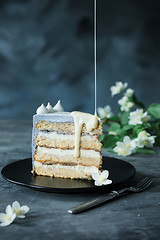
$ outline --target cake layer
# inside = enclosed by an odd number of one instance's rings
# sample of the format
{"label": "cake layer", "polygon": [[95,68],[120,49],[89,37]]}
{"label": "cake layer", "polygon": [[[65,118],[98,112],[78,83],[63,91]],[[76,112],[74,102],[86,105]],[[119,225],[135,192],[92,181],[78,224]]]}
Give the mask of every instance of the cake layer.
{"label": "cake layer", "polygon": [[92,179],[92,173],[96,171],[96,172],[101,170],[102,159],[101,148],[102,144],[100,142],[99,137],[102,133],[102,123],[100,119],[97,119],[97,116],[78,112],[66,113],[68,112],[60,112],[48,113],[45,108],[46,107],[41,105],[41,110],[45,110],[46,114],[38,111],[38,114],[33,116],[32,148],[33,170],[38,175],[76,179]]}
{"label": "cake layer", "polygon": [[[74,149],[75,147],[75,135],[73,134],[59,134],[55,132],[42,132],[40,131],[37,135],[35,139],[35,144],[38,146],[42,146],[58,148],[63,149]],[[98,137],[94,135],[92,136],[88,134],[87,135],[81,136],[80,148],[83,149],[92,149],[97,151],[101,151],[101,147],[102,145],[100,142]]]}
{"label": "cake layer", "polygon": [[[55,132],[68,134],[75,133],[75,128],[74,123],[70,122],[59,123],[57,122],[50,122],[43,120],[41,121],[37,121],[36,125],[36,129],[38,130],[45,131],[55,131]],[[96,135],[100,136],[102,133],[102,125],[100,121],[99,124],[98,128],[94,129],[93,131],[88,134],[92,135]],[[82,133],[88,133],[86,128],[85,123],[82,127]]]}
{"label": "cake layer", "polygon": [[51,148],[42,147],[38,146],[36,149],[34,156],[34,160],[36,161],[45,162],[49,162],[47,161],[58,163],[72,163],[79,164],[87,166],[95,166],[99,167],[101,165],[102,161],[102,156],[100,152],[97,152],[93,150],[85,150],[81,149],[80,152],[80,157],[78,157],[78,158],[74,156],[74,149],[72,150],[66,150]]}
{"label": "cake layer", "polygon": [[38,175],[49,176],[54,177],[58,177],[75,179],[92,179],[92,173],[99,170],[97,168],[93,166],[92,167],[76,165],[77,166],[66,166],[58,164],[52,165],[45,165],[39,162],[35,161],[34,162],[34,172]]}

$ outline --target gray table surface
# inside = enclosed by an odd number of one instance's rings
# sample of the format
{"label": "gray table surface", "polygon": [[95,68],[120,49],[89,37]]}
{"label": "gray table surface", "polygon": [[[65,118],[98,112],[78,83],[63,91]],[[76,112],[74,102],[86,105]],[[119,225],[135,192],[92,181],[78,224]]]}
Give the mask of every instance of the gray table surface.
{"label": "gray table surface", "polygon": [[[160,186],[160,152],[157,148],[157,155],[138,155],[125,158],[125,160],[131,163],[137,171],[132,183],[147,175],[155,176],[155,181],[151,188],[142,193],[129,195],[100,206],[89,211],[75,215],[70,214],[66,211],[71,207],[96,197],[103,193],[87,193],[67,194],[47,193],[34,190],[13,184],[5,180],[0,175],[0,212],[4,212],[6,205],[10,204],[15,200],[19,201],[22,205],[28,205],[30,210],[25,219],[16,220],[14,223],[7,227],[0,227],[0,240],[6,240],[11,239],[15,240],[26,239],[64,239],[68,240],[77,239],[110,239],[114,240],[123,239],[144,239],[160,239]],[[32,122],[26,121],[5,120],[0,122],[0,170],[7,164],[14,161],[31,157],[31,140]],[[104,155],[107,152],[103,151]]]}

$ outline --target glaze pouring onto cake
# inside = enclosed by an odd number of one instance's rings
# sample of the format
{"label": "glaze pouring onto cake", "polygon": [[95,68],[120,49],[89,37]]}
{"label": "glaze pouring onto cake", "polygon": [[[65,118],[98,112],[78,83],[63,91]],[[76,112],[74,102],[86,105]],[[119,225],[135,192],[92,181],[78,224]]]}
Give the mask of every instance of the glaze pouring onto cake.
{"label": "glaze pouring onto cake", "polygon": [[96,0],[94,0],[94,73],[95,91],[95,113],[94,115],[86,113],[75,111],[70,114],[74,117],[75,131],[75,154],[74,152],[75,157],[79,157],[80,155],[80,146],[82,127],[84,123],[88,132],[91,132],[98,127],[98,120],[96,108],[97,108],[96,97],[97,93],[96,88],[97,82],[96,63],[97,59],[96,54],[96,37],[97,33],[96,28],[97,27],[96,20],[97,3]]}
{"label": "glaze pouring onto cake", "polygon": [[76,111],[71,112],[71,116],[72,115],[74,119],[75,129],[75,154],[74,152],[75,157],[79,157],[80,155],[80,144],[82,128],[83,124],[85,124],[88,132],[91,132],[98,127],[98,118],[96,114],[94,115],[88,113],[84,113]]}

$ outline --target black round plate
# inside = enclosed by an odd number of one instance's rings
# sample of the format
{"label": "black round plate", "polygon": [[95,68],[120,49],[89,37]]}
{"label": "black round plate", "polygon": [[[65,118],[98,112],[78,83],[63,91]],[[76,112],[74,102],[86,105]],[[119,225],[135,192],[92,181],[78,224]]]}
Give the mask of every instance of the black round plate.
{"label": "black round plate", "polygon": [[93,180],[77,180],[59,178],[55,178],[43,176],[36,176],[31,173],[32,167],[32,158],[17,161],[7,165],[2,169],[1,173],[4,178],[9,181],[13,183],[43,191],[51,192],[68,193],[86,192],[89,191],[101,190],[113,187],[113,185],[125,182],[134,176],[135,172],[135,168],[129,163],[115,158],[103,157],[103,164],[102,168],[109,171],[109,177],[112,181],[112,184],[108,185],[99,186],[95,186]]}

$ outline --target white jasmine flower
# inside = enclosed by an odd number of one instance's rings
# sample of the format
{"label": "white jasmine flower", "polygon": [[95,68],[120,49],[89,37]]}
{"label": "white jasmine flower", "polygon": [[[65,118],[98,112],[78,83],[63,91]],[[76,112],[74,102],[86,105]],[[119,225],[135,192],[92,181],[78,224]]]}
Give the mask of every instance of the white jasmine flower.
{"label": "white jasmine flower", "polygon": [[11,206],[9,204],[6,208],[6,213],[0,213],[0,222],[1,222],[0,226],[2,227],[10,225],[14,220],[16,217],[16,215],[13,210]]}
{"label": "white jasmine flower", "polygon": [[106,185],[113,183],[111,182],[113,181],[108,179],[109,173],[109,171],[108,170],[104,170],[104,171],[100,173],[96,172],[93,172],[92,174],[92,178],[96,181],[93,183],[97,186]]}
{"label": "white jasmine flower", "polygon": [[128,112],[134,105],[134,103],[132,102],[130,102],[129,98],[127,96],[123,96],[122,99],[119,100],[118,103],[121,107],[120,106],[121,111],[123,111]]}
{"label": "white jasmine flower", "polygon": [[128,85],[129,84],[125,83],[124,84],[121,82],[116,82],[116,85],[111,87],[110,89],[111,91],[111,95],[113,96],[118,94],[124,90],[125,90]]}
{"label": "white jasmine flower", "polygon": [[16,215],[16,217],[21,218],[25,218],[25,215],[23,214],[25,214],[29,211],[29,207],[24,205],[25,206],[20,206],[19,202],[17,201],[16,201],[12,203],[12,207],[13,211]]}
{"label": "white jasmine flower", "polygon": [[143,120],[143,122],[149,122],[147,121],[151,120],[151,116],[147,114],[149,113],[145,112],[144,113],[142,118]]}
{"label": "white jasmine flower", "polygon": [[125,96],[130,97],[132,97],[134,93],[134,90],[129,88],[128,88],[125,93]]}
{"label": "white jasmine flower", "polygon": [[130,113],[129,120],[129,124],[132,125],[143,124],[141,123],[146,122],[150,120],[150,117],[147,112],[144,112],[143,109],[138,109],[135,111]]}
{"label": "white jasmine flower", "polygon": [[136,141],[137,147],[141,148],[145,147],[152,148],[154,143],[155,143],[155,137],[157,136],[151,136],[148,132],[144,131],[143,131],[139,133],[137,138]]}
{"label": "white jasmine flower", "polygon": [[98,112],[99,117],[100,115],[100,118],[109,118],[113,116],[113,114],[110,106],[108,105],[107,104],[104,108],[100,107],[99,106],[97,110]]}
{"label": "white jasmine flower", "polygon": [[123,142],[117,142],[117,146],[113,149],[118,155],[126,156],[130,155],[135,152],[136,147],[136,143],[135,140],[131,140],[130,137],[126,136],[125,136],[123,140]]}

